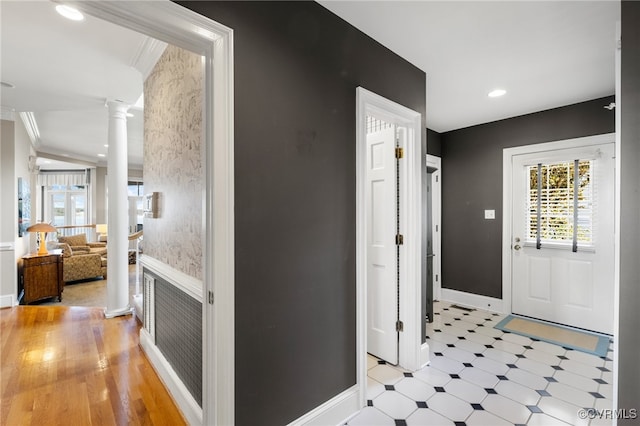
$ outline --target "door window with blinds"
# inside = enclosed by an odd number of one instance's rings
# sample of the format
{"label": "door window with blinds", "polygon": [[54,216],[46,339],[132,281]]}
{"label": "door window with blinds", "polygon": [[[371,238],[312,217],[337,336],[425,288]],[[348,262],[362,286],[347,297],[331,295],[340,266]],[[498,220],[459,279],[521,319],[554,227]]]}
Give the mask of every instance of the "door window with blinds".
{"label": "door window with blinds", "polygon": [[573,160],[535,164],[527,166],[528,188],[526,223],[527,229],[526,245],[534,245],[538,248],[566,248],[575,251],[582,249],[593,249],[594,243],[595,187],[593,176],[594,160]]}

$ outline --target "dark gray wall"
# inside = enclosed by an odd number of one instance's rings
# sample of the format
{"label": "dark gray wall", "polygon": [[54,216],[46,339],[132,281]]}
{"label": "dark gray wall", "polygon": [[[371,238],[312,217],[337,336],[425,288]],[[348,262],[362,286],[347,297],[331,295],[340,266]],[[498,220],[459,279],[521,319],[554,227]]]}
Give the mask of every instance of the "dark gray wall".
{"label": "dark gray wall", "polygon": [[361,86],[421,113],[425,130],[425,74],[314,2],[211,2],[197,1],[179,3],[233,29],[235,46],[235,125],[236,365],[236,425],[280,425],[288,423],[356,383],[355,216],[355,184],[356,86]]}
{"label": "dark gray wall", "polygon": [[[618,408],[629,410],[635,408],[640,417],[640,369],[637,364],[640,357],[640,334],[638,330],[640,323],[640,245],[640,27],[640,3],[635,1],[622,1],[622,43],[621,90],[621,172],[620,198],[621,202],[620,235],[620,324],[617,338],[619,343],[618,360]],[[639,425],[640,419],[619,420],[618,424]]]}
{"label": "dark gray wall", "polygon": [[442,156],[441,139],[441,134],[428,128],[427,129],[427,153],[434,156],[440,157]]}
{"label": "dark gray wall", "polygon": [[[613,96],[485,124],[448,132],[442,134],[442,287],[497,298],[502,298],[502,173],[503,149],[518,146],[614,132],[615,128],[615,113],[602,108],[614,100]],[[496,220],[484,220],[484,209],[496,209]]]}

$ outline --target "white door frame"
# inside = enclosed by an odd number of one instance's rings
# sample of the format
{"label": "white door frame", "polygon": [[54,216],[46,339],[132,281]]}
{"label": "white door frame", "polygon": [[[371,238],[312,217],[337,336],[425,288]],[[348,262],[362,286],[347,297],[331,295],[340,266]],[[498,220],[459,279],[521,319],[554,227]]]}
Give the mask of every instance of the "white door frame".
{"label": "white door frame", "polygon": [[503,149],[503,218],[502,241],[502,299],[503,313],[512,313],[512,251],[511,247],[512,241],[512,183],[513,157],[517,155],[548,151],[584,147],[615,142],[615,133],[598,135],[544,143]]}
{"label": "white door frame", "polygon": [[[442,284],[441,264],[442,260],[441,239],[442,228],[441,223],[442,201],[442,174],[441,157],[426,154],[426,166],[436,168],[439,173],[437,185],[432,184],[432,193],[430,198],[432,203],[432,225],[434,229],[432,230],[433,240],[433,252],[434,256],[433,265],[433,273],[437,276],[438,280],[433,282],[433,300],[441,300],[442,296]],[[438,228],[436,233],[435,224]]]}
{"label": "white door frame", "polygon": [[193,418],[193,410],[182,410],[190,424],[234,424],[234,368],[234,196],[233,35],[233,30],[168,0],[149,2],[101,2],[72,0],[67,2],[83,12],[202,55],[205,73],[203,155],[205,198],[202,227],[203,243],[203,276],[202,301],[212,300],[215,293],[216,306],[203,302],[203,390],[202,413],[201,418]]}
{"label": "white door frame", "polygon": [[400,263],[401,278],[400,283],[400,319],[404,324],[404,331],[400,333],[399,352],[399,364],[407,369],[416,370],[422,367],[428,360],[428,345],[421,345],[421,285],[422,276],[421,263],[422,221],[422,186],[423,158],[421,152],[422,123],[420,114],[358,86],[356,94],[356,116],[357,120],[356,137],[356,292],[357,298],[356,305],[357,385],[359,386],[361,407],[365,403],[367,376],[367,362],[366,358],[367,340],[366,331],[367,327],[366,222],[365,188],[366,180],[366,116],[372,115],[388,123],[403,127],[407,130],[404,162],[401,171],[401,228],[404,238]]}

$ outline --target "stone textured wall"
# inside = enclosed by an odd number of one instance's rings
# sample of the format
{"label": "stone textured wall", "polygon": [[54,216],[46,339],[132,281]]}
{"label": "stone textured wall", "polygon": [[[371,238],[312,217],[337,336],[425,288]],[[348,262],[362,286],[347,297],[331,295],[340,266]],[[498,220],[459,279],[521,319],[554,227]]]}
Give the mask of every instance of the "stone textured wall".
{"label": "stone textured wall", "polygon": [[169,45],[144,84],[144,193],[158,192],[158,218],[144,218],[144,253],[190,276],[202,280],[202,213],[203,205],[202,128],[203,73],[201,56],[174,46]]}

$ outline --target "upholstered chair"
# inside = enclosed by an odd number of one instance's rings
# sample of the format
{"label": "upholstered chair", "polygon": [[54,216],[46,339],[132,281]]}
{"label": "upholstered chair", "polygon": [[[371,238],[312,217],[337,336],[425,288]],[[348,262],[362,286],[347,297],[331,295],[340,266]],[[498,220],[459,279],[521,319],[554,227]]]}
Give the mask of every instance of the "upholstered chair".
{"label": "upholstered chair", "polygon": [[79,250],[72,249],[70,245],[66,243],[58,243],[58,248],[62,249],[63,255],[63,279],[65,283],[73,281],[99,277],[107,278],[107,260],[106,255],[103,256],[98,253],[86,252],[82,246]]}
{"label": "upholstered chair", "polygon": [[78,235],[66,236],[58,236],[58,243],[65,243],[69,245],[74,252],[79,251],[83,251],[89,253],[96,253],[100,255],[106,255],[107,252],[106,243],[102,242],[87,242],[86,234],[76,234]]}

